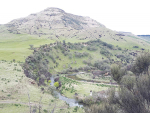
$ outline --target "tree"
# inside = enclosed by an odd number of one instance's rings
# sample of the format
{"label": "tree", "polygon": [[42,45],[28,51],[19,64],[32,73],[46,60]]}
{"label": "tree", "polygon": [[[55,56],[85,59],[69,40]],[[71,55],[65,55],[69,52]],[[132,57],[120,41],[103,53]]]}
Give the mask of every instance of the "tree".
{"label": "tree", "polygon": [[144,72],[146,72],[149,76],[149,72],[150,60],[150,54],[149,53],[145,53],[143,54],[142,54],[136,58],[136,59],[131,70],[134,74],[138,75],[138,76]]}
{"label": "tree", "polygon": [[48,83],[51,83],[51,80],[48,80]]}
{"label": "tree", "polygon": [[126,69],[122,68],[118,65],[114,64],[113,66],[112,64],[111,70],[112,78],[120,84],[120,82],[122,78],[126,73]]}
{"label": "tree", "polygon": [[124,85],[124,88],[125,86],[128,90],[132,91],[132,90],[134,86],[136,81],[136,77],[134,76],[124,75],[126,76],[123,76],[120,83],[122,84],[120,85]]}
{"label": "tree", "polygon": [[[126,75],[122,76],[120,81],[121,82],[117,81],[120,85],[117,96],[113,97],[113,101],[111,101],[111,102],[119,107],[123,112],[124,113],[150,113],[150,97],[150,76],[145,74],[139,76],[132,76]],[[119,72],[120,71],[118,67],[117,67],[116,71],[118,75],[120,75]],[[118,76],[117,78],[119,78]]]}

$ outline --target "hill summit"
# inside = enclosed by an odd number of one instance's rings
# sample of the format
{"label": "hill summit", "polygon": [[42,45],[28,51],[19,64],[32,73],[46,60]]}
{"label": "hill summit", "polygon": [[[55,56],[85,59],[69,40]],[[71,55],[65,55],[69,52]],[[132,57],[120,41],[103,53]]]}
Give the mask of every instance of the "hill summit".
{"label": "hill summit", "polygon": [[47,35],[49,37],[55,37],[57,38],[61,36],[67,37],[71,38],[70,37],[90,38],[88,37],[94,38],[98,38],[104,36],[105,32],[109,32],[112,30],[107,29],[104,25],[88,17],[79,16],[67,13],[61,9],[57,8],[48,8],[38,13],[32,14],[24,18],[17,19],[13,20],[4,26],[8,27],[7,28],[8,32],[18,34],[23,34],[38,35],[39,37],[43,35]]}
{"label": "hill summit", "polygon": [[[22,18],[13,20],[10,22],[6,24],[2,25],[0,25],[0,30],[1,38],[4,39],[11,37],[11,39],[13,39],[12,37],[17,37],[22,40],[23,38],[24,40],[28,37],[36,38],[36,40],[39,36],[41,39],[50,39],[52,41],[59,41],[66,40],[66,42],[83,42],[91,40],[100,39],[105,42],[109,43],[115,46],[119,46],[124,48],[128,48],[132,49],[134,45],[135,46],[142,46],[146,49],[150,48],[149,47],[149,44],[143,40],[136,36],[130,33],[120,32],[114,31],[107,28],[102,24],[94,20],[89,17],[87,17],[75,15],[68,13],[61,9],[57,8],[48,8],[38,13],[30,14],[29,16]],[[37,44],[33,43],[31,44],[35,45]],[[17,35],[20,34],[22,35]]]}

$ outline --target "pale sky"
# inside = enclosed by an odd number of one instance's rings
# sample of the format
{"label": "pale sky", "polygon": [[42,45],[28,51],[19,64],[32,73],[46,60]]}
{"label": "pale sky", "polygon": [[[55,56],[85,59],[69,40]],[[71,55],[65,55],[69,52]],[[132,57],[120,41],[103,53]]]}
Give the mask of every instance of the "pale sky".
{"label": "pale sky", "polygon": [[68,13],[69,13],[82,16],[88,16],[104,25],[108,28],[113,30],[120,31],[131,32],[136,35],[145,34],[150,34],[150,0],[1,0],[0,5],[0,24],[5,24],[9,22],[14,19],[25,17],[32,13],[36,13],[41,11],[49,7],[56,7],[61,9]]}

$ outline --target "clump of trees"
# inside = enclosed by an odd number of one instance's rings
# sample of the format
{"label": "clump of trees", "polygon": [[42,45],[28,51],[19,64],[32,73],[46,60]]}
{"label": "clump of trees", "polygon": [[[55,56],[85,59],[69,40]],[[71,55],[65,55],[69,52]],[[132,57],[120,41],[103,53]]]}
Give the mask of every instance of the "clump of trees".
{"label": "clump of trees", "polygon": [[71,49],[77,50],[81,50],[85,47],[80,43],[73,43],[75,44],[68,42],[68,48]]}
{"label": "clump of trees", "polygon": [[116,57],[122,61],[129,63],[131,61],[131,57],[128,55],[118,54],[120,55],[115,55]]}
{"label": "clump of trees", "polygon": [[118,90],[112,89],[109,91],[108,96],[106,99],[102,100],[100,105],[94,104],[85,109],[87,113],[111,113],[150,113],[150,77],[149,72],[150,60],[149,53],[144,53],[136,58],[135,62],[133,63],[131,67],[132,68],[131,71],[135,74],[133,75],[128,75],[127,68],[125,68],[120,65],[118,65],[116,64],[111,67],[111,73],[113,78],[119,85]]}
{"label": "clump of trees", "polygon": [[[112,103],[114,103],[120,107],[125,113],[149,113],[150,111],[149,106],[150,108],[150,81],[149,70],[150,60],[149,53],[144,53],[136,58],[136,60],[133,65],[132,70],[135,74],[136,75],[132,76],[126,75],[125,70],[121,70],[121,68],[117,67],[117,71],[113,71],[111,72],[113,77],[120,85],[119,91],[118,92],[118,96],[114,102]],[[115,70],[116,66],[114,66],[113,65],[112,70]],[[146,71],[145,75],[143,72],[145,72]],[[120,78],[119,76],[120,74]],[[118,76],[115,76],[116,75]]]}
{"label": "clump of trees", "polygon": [[100,70],[110,70],[110,61],[109,60],[105,60],[101,61],[97,60],[99,61],[95,61],[94,66],[95,67]]}
{"label": "clump of trees", "polygon": [[[100,52],[108,58],[109,57],[113,55],[108,51],[108,49],[112,49],[113,47],[112,45],[102,41],[99,39],[97,40],[91,40],[87,42],[77,43],[69,43],[71,42],[66,43],[64,39],[63,42],[58,41],[52,44],[52,43],[39,46],[41,47],[36,48],[32,45],[30,45],[30,49],[34,50],[33,51],[33,54],[27,57],[24,64],[23,65],[24,72],[26,76],[35,80],[36,82],[37,80],[38,85],[47,85],[45,84],[46,82],[44,81],[48,81],[51,75],[52,74],[48,71],[58,67],[59,65],[58,61],[64,60],[60,58],[60,57],[57,53],[61,52],[62,54],[70,59],[76,58],[80,58],[89,57],[88,61],[87,59],[86,61],[84,58],[83,63],[89,65],[80,69],[76,68],[73,69],[71,66],[68,66],[68,69],[64,70],[64,73],[73,72],[77,72],[81,69],[83,69],[80,71],[87,71],[91,70],[91,67],[95,69],[106,70],[110,70],[110,66],[109,65],[110,63],[107,64],[107,63],[98,62],[94,64],[93,65],[91,60],[92,58],[88,52],[70,52],[71,49],[76,50],[81,50],[83,49],[85,45],[87,45],[87,49],[91,51],[95,51],[99,48],[97,47],[102,47]],[[99,64],[101,63],[102,65]],[[70,65],[69,63],[68,65]]]}
{"label": "clump of trees", "polygon": [[25,62],[22,67],[23,67],[25,75],[30,78],[35,79],[33,80],[37,81],[38,85],[46,85],[45,83],[45,79],[48,83],[48,80],[50,80],[51,73],[49,71],[49,60],[44,57],[48,55],[46,53],[49,51],[44,48],[48,45],[44,45],[40,47],[39,50],[40,51],[37,51],[35,50],[32,55],[28,56],[25,61]]}

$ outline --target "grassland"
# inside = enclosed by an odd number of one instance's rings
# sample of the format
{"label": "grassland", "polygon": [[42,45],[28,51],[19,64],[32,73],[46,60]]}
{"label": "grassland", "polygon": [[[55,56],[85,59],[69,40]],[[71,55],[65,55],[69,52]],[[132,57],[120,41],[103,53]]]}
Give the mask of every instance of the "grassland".
{"label": "grassland", "polygon": [[[53,43],[56,41],[61,41],[65,40],[65,37],[61,37],[60,40],[55,39],[55,38],[53,39],[49,39],[48,36],[43,36],[39,37],[35,35],[23,34],[4,33],[0,33],[0,60],[5,60],[10,61],[14,59],[16,59],[16,61],[19,61],[24,62],[26,57],[30,55],[30,54],[34,51],[30,50],[30,45],[33,45],[35,47],[39,47],[41,45]],[[71,38],[73,39],[69,39],[65,42],[84,42],[83,40],[79,40],[75,38]]]}
{"label": "grassland", "polygon": [[93,79],[93,75],[92,77],[91,72],[90,74],[87,73],[83,74],[77,74],[76,76],[79,78],[87,80],[90,80],[104,82],[102,81],[107,82],[109,83],[111,79],[112,80],[113,79],[109,76],[110,77],[105,76],[107,77],[103,76],[105,77],[100,76],[102,77],[97,77]]}
{"label": "grassland", "polygon": [[[61,36],[60,36],[58,40],[56,37],[51,38],[47,38],[50,36],[46,35],[42,35],[41,37],[36,36],[38,35],[20,34],[15,34],[6,32],[2,33],[4,32],[0,33],[0,60],[6,60],[10,61],[14,59],[18,60],[16,61],[20,61],[24,62],[25,58],[31,54],[32,52],[32,50],[28,49],[31,47],[28,45],[34,45],[34,47],[38,47],[41,45],[52,43],[53,43],[56,41],[61,41],[65,40],[67,44],[68,41],[69,42],[73,43],[78,42],[86,42],[92,39],[93,38],[89,38],[85,40],[80,40],[77,38],[76,37],[68,38]],[[132,50],[137,50],[133,48],[133,44],[135,46],[139,46],[139,48],[145,48],[147,51],[150,47],[150,44],[146,42],[139,39],[137,39],[129,37],[123,37],[123,39],[121,39],[118,37],[104,36],[106,37],[102,37],[101,40],[110,44],[117,45],[120,47]]]}
{"label": "grassland", "polygon": [[[76,42],[86,42],[92,39],[89,38],[85,40],[80,40],[75,37],[71,38],[59,37],[59,40],[54,37],[51,39],[47,36],[43,36],[39,37],[34,35],[24,34],[1,33],[0,34],[0,60],[8,60],[6,61],[0,61],[0,88],[1,86],[0,95],[0,113],[25,113],[29,112],[28,98],[28,94],[30,95],[30,99],[32,106],[32,108],[39,103],[40,97],[43,97],[41,102],[43,106],[43,110],[52,110],[57,103],[55,111],[57,113],[72,113],[77,107],[73,107],[69,108],[67,104],[63,101],[55,98],[50,94],[41,92],[41,87],[37,87],[37,83],[33,84],[31,83],[36,81],[26,77],[23,72],[22,67],[18,63],[10,62],[14,59],[18,61],[24,62],[26,57],[32,54],[33,50],[30,50],[30,45],[33,45],[38,48],[41,45],[53,43],[57,41],[63,41],[75,43]],[[87,65],[83,63],[83,60],[91,61],[92,65],[95,61],[103,59],[101,58],[107,59],[105,55],[100,54],[101,47],[94,51],[90,51],[85,47],[81,50],[71,50],[69,54],[72,54],[72,58],[70,59],[62,53],[60,49],[52,49],[52,53],[55,59],[57,56],[61,59],[56,59],[59,64],[57,68],[54,68],[57,65],[50,60],[49,61],[50,67],[52,67],[55,69],[50,70],[51,73],[55,74],[66,69],[70,67],[75,68],[83,67]],[[110,86],[99,84],[94,83],[82,82],[77,81],[68,83],[64,81],[65,82],[60,90],[61,93],[67,97],[73,98],[75,93],[78,93],[81,97],[89,96],[91,90],[96,92],[104,90],[107,90]],[[145,47],[146,51],[150,48],[150,46],[147,42],[137,39],[129,37],[124,37],[124,39],[120,39],[117,37],[115,37],[115,41],[112,37],[107,36],[100,39],[108,44],[112,44],[116,47],[117,45],[123,49],[121,50],[113,50],[109,49],[109,52],[113,54],[113,55],[118,54],[122,54],[122,50],[128,49],[131,51],[135,51]],[[86,57],[79,58],[75,57],[74,52],[79,52],[81,53],[86,52],[90,54],[90,56]],[[90,77],[92,76],[78,75],[79,78],[83,78],[88,80],[92,78]],[[78,113],[84,113],[84,110],[82,108],[78,108]],[[120,60],[114,56],[110,57],[116,60]],[[139,48],[133,48],[133,46],[139,46]],[[70,80],[66,80],[71,81],[70,79],[63,76],[60,76]],[[103,79],[95,79],[101,81]],[[105,79],[104,81],[110,81]],[[48,87],[43,86],[42,87],[46,88]],[[120,41],[116,41],[116,39],[119,40]],[[50,106],[49,108],[49,104],[51,104]]]}
{"label": "grassland", "polygon": [[103,90],[107,90],[111,87],[114,87],[112,86],[104,84],[96,83],[95,83],[80,81],[78,81],[65,77],[65,75],[61,75],[60,78],[61,82],[62,80],[62,85],[61,89],[59,89],[61,93],[67,97],[72,98],[74,98],[74,94],[76,93],[82,97],[85,97],[90,95],[90,91],[92,90],[94,92],[102,91]]}
{"label": "grassland", "polygon": [[[45,56],[45,58],[49,60],[50,68],[54,68],[49,70],[51,71],[50,72],[54,74],[56,74],[56,72],[60,72],[66,70],[71,67],[74,68],[78,68],[83,67],[88,65],[82,62],[85,61],[87,61],[91,63],[93,65],[95,62],[104,60],[108,60],[107,56],[104,55],[99,52],[104,48],[102,46],[98,45],[99,46],[94,46],[98,49],[94,51],[87,50],[87,47],[85,46],[81,49],[83,50],[67,49],[69,50],[68,55],[66,55],[62,54],[62,50],[59,48],[52,47],[52,48],[51,52],[47,52],[50,54],[54,57],[55,61],[59,64],[58,65],[52,61],[53,60],[48,57],[50,56]],[[111,59],[114,59],[114,61],[121,61],[120,59],[115,56],[116,55],[120,55],[120,54],[130,57],[134,57],[129,54],[129,53],[133,51],[134,50],[130,50],[128,51],[123,53],[124,50],[125,52],[125,49],[120,50],[119,51],[117,47],[113,47],[116,49],[112,49],[105,47],[105,49],[109,51],[112,54]],[[79,58],[75,56],[75,52],[82,53],[87,53],[90,55],[83,57],[81,57]],[[70,55],[73,57],[69,58],[69,56]]]}
{"label": "grassland", "polygon": [[[32,108],[33,109],[35,105],[38,106],[41,96],[42,98],[42,102],[41,100],[42,106],[43,104],[42,110],[52,110],[56,104],[56,107],[55,112],[58,113],[62,112],[62,109],[64,112],[68,112],[69,111],[71,113],[73,112],[75,107],[68,108],[68,106],[64,101],[54,98],[51,94],[45,93],[44,94],[41,92],[41,88],[36,85],[38,84],[32,84],[33,80],[30,79],[25,76],[21,67],[18,63],[14,63],[2,61],[0,61],[0,88],[1,86],[0,95],[0,113],[25,113],[29,112],[29,104],[28,93],[30,96],[30,101]],[[78,112],[80,113],[84,112],[83,109],[79,108],[78,107]],[[51,104],[50,106],[48,105]]]}
{"label": "grassland", "polygon": [[121,38],[124,38],[122,39],[121,39],[117,37],[114,38],[110,37],[106,37],[108,38],[102,37],[101,40],[103,41],[111,44],[115,46],[117,45],[122,48],[125,48],[131,50],[137,50],[132,47],[135,46],[139,46],[139,48],[145,48],[147,51],[150,47],[150,46],[149,42],[147,42],[144,40],[139,39],[134,37],[125,36]]}
{"label": "grassland", "polygon": [[5,60],[10,61],[14,59],[18,60],[16,61],[20,61],[24,62],[25,58],[31,54],[32,52],[29,48],[31,47],[28,45],[34,45],[34,47],[39,47],[41,45],[55,42],[53,40],[49,40],[45,38],[37,38],[37,37],[24,34],[0,34],[0,60]]}

